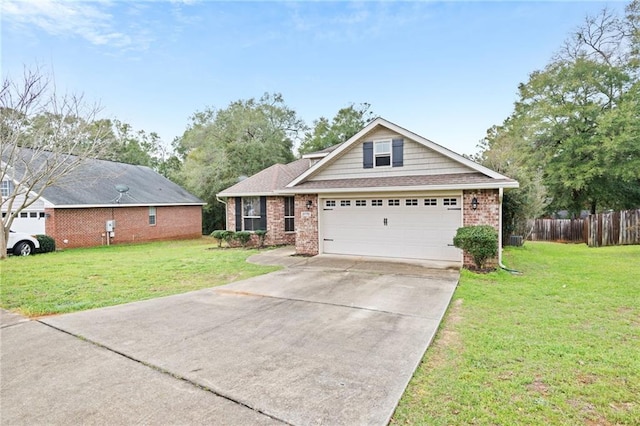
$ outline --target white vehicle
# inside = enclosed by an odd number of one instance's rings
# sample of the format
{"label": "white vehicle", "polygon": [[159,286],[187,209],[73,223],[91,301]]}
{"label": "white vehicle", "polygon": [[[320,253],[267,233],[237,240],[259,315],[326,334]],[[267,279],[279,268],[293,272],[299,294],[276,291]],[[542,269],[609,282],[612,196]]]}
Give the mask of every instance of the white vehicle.
{"label": "white vehicle", "polygon": [[39,242],[35,236],[25,233],[10,231],[10,232],[7,244],[7,252],[15,255],[22,256],[27,256],[31,254],[35,253],[35,250],[40,248]]}

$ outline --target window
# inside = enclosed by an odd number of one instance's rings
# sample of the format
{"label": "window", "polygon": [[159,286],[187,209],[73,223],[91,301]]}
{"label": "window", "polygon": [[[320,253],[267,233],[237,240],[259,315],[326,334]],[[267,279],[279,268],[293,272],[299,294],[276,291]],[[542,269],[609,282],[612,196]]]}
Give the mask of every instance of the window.
{"label": "window", "polygon": [[388,205],[391,206],[399,206],[400,204],[400,200],[398,199],[392,199],[388,200]]}
{"label": "window", "polygon": [[295,206],[294,197],[285,197],[284,202],[284,218],[285,232],[291,232],[295,230],[295,226],[294,222],[295,218]]}
{"label": "window", "polygon": [[44,218],[46,217],[44,212],[40,212],[39,214],[39,218]]}
{"label": "window", "polygon": [[30,212],[30,218],[36,218],[38,217],[38,213],[36,212]]}
{"label": "window", "polygon": [[418,204],[418,200],[416,199],[406,199],[405,201],[405,205],[408,206],[417,206]]}
{"label": "window", "polygon": [[0,183],[0,192],[2,197],[8,197],[13,191],[13,182],[6,180],[5,180]]}
{"label": "window", "polygon": [[456,206],[457,204],[457,199],[455,198],[444,198],[443,201],[443,205],[446,206]]}
{"label": "window", "polygon": [[372,200],[371,203],[372,206],[381,206],[383,205],[383,201],[379,199],[377,200]]}
{"label": "window", "polygon": [[350,200],[341,200],[340,202],[340,206],[343,207],[349,207],[351,204]]}
{"label": "window", "polygon": [[20,218],[26,218],[28,217],[28,213],[26,212],[21,212],[20,214]]}
{"label": "window", "polygon": [[261,210],[260,201],[260,197],[243,197],[242,200],[243,208],[242,212],[243,216],[243,231],[254,231],[260,229]]}
{"label": "window", "polygon": [[390,139],[385,141],[376,141],[374,144],[374,151],[375,167],[391,166],[391,143]]}
{"label": "window", "polygon": [[336,205],[336,204],[335,200],[327,200],[325,203],[325,207],[335,207]]}
{"label": "window", "polygon": [[149,225],[154,226],[156,225],[156,218],[157,220],[156,213],[156,207],[149,207]]}
{"label": "window", "polygon": [[427,206],[437,206],[437,199],[435,198],[429,198],[424,200],[424,205]]}
{"label": "window", "polygon": [[358,206],[365,206],[367,205],[367,201],[365,200],[356,200],[355,205]]}

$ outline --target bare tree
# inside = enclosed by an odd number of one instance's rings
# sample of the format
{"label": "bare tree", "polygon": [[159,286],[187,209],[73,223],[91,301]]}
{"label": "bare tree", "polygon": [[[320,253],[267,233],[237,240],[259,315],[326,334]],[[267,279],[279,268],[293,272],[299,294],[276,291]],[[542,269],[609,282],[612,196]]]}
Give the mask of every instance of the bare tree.
{"label": "bare tree", "polygon": [[58,94],[50,75],[37,68],[33,70],[26,68],[19,80],[13,80],[8,76],[3,78],[0,95],[0,181],[10,182],[4,189],[0,207],[3,213],[0,229],[0,259],[6,258],[9,231],[15,218],[24,210],[41,198],[45,190],[71,175],[86,159],[99,157],[112,139],[103,136],[110,130],[103,125],[104,121],[95,121],[100,109],[98,105],[86,103],[82,96],[70,94]]}

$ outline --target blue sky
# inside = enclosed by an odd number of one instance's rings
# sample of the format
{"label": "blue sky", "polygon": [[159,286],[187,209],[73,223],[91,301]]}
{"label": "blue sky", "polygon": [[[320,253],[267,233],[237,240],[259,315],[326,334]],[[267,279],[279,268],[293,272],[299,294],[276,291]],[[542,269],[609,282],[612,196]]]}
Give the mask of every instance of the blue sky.
{"label": "blue sky", "polygon": [[232,100],[258,98],[265,92],[281,92],[287,105],[309,124],[321,116],[332,118],[339,109],[353,103],[369,102],[374,113],[459,153],[473,153],[488,128],[503,121],[512,111],[519,83],[526,81],[530,72],[544,67],[571,31],[582,23],[587,14],[597,14],[605,5],[621,12],[626,3],[618,2],[323,2],[224,2],[189,0],[157,1],[116,1],[2,0],[2,75],[20,76],[23,67],[42,66],[53,72],[58,89],[83,93],[88,100],[101,102],[104,117],[117,118],[147,132],[156,131],[167,144],[184,132],[193,113],[206,107],[225,108]]}

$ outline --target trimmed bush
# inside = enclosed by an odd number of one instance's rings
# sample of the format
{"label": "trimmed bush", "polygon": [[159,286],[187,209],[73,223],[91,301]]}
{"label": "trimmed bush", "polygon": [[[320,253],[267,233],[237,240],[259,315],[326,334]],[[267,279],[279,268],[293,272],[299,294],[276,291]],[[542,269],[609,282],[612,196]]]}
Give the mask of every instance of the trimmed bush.
{"label": "trimmed bush", "polygon": [[225,233],[229,232],[230,231],[222,230],[214,230],[210,235],[215,239],[217,240],[218,245],[219,249],[222,245],[222,242],[225,241]]}
{"label": "trimmed bush", "polygon": [[259,247],[262,248],[264,247],[264,242],[268,231],[264,230],[257,230],[253,233],[258,236],[259,242]]}
{"label": "trimmed bush", "polygon": [[43,234],[39,234],[35,236],[39,243],[40,247],[38,250],[38,253],[42,253],[53,252],[56,250],[56,246],[54,238]]}
{"label": "trimmed bush", "polygon": [[239,232],[235,232],[234,237],[240,244],[243,248],[244,248],[251,238],[251,233],[247,231],[237,231]]}
{"label": "trimmed bush", "polygon": [[473,257],[477,269],[481,270],[488,259],[495,257],[498,253],[498,232],[492,226],[486,225],[478,225],[458,228],[455,236],[453,242],[456,247],[463,250]]}

